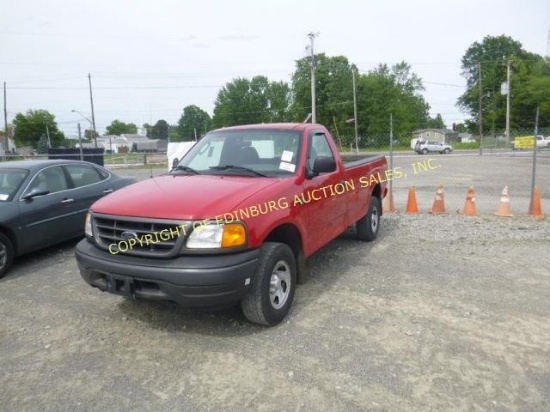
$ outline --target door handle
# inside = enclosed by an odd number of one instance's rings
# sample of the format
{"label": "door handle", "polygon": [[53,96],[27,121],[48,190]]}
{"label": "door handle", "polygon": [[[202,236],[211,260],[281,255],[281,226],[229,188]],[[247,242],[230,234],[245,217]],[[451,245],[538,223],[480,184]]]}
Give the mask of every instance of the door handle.
{"label": "door handle", "polygon": [[65,199],[60,203],[70,203],[74,201],[74,199]]}
{"label": "door handle", "polygon": [[113,192],[113,189],[106,189],[102,192],[105,194]]}

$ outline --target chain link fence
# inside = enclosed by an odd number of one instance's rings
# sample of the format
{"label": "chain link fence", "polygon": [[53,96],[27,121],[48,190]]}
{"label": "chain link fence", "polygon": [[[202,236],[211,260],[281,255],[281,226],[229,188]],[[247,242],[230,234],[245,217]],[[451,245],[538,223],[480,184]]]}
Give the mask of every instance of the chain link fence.
{"label": "chain link fence", "polygon": [[[428,212],[432,207],[438,186],[443,185],[445,207],[447,213],[463,213],[468,189],[473,186],[475,193],[475,204],[478,215],[492,215],[497,211],[504,187],[508,188],[511,212],[516,216],[523,216],[528,212],[532,194],[532,180],[539,189],[542,209],[550,209],[550,130],[544,129],[538,131],[538,136],[535,140],[533,130],[525,129],[512,130],[508,140],[505,133],[496,133],[479,138],[478,136],[448,132],[446,137],[444,130],[428,129],[394,136],[391,149],[389,136],[358,138],[359,155],[379,153],[391,158],[394,172],[387,180],[391,182],[395,207],[398,212],[406,212],[410,186],[414,187],[420,212]],[[432,133],[426,140],[435,140],[444,141],[452,146],[453,150],[448,156],[436,151],[418,155],[412,148],[411,141],[418,139],[421,134],[425,139],[428,133]],[[349,160],[356,157],[356,139],[348,135],[336,138],[342,152]],[[536,154],[533,147],[535,141],[537,146]]]}

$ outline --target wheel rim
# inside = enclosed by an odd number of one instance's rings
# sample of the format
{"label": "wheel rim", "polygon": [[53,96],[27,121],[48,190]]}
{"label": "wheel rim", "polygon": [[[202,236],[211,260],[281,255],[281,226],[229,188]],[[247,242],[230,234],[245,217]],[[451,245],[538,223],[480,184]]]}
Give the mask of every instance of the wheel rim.
{"label": "wheel rim", "polygon": [[291,288],[291,275],[290,268],[287,262],[280,260],[274,267],[270,281],[270,301],[273,308],[278,309],[283,307],[288,299]]}
{"label": "wheel rim", "polygon": [[2,243],[0,243],[0,268],[3,268],[5,265],[7,261],[7,250],[6,246]]}
{"label": "wheel rim", "polygon": [[375,206],[372,210],[371,217],[371,228],[373,233],[376,233],[378,229],[379,221],[379,215],[378,210]]}

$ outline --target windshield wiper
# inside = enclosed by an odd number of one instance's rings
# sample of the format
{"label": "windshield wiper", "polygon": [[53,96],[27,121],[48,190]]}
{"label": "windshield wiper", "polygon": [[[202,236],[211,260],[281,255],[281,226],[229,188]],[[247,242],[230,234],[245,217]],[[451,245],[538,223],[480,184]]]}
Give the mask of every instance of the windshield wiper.
{"label": "windshield wiper", "polygon": [[211,166],[210,169],[217,170],[226,170],[230,169],[237,170],[242,170],[250,172],[256,175],[256,176],[267,177],[267,175],[266,175],[248,167],[231,165],[225,165],[221,166]]}
{"label": "windshield wiper", "polygon": [[198,171],[188,166],[183,166],[179,165],[172,169],[172,171],[175,171],[180,170],[193,174],[200,174]]}

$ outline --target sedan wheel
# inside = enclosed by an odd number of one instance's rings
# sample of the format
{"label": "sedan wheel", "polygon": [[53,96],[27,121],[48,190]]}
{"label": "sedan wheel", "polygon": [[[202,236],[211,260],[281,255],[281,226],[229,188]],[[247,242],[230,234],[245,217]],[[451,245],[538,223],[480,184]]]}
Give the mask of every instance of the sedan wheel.
{"label": "sedan wheel", "polygon": [[4,276],[12,265],[14,255],[13,246],[9,238],[7,238],[4,234],[0,233],[0,279]]}

